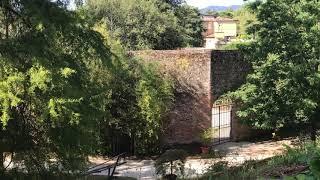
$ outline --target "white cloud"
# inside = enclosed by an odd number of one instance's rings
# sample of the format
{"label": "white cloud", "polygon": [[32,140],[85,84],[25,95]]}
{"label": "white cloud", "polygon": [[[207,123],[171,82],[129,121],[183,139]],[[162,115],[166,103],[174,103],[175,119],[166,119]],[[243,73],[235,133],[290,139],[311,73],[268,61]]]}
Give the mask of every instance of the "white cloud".
{"label": "white cloud", "polygon": [[200,8],[205,8],[205,7],[213,5],[218,6],[226,6],[235,5],[239,5],[243,4],[243,0],[186,0],[187,4]]}

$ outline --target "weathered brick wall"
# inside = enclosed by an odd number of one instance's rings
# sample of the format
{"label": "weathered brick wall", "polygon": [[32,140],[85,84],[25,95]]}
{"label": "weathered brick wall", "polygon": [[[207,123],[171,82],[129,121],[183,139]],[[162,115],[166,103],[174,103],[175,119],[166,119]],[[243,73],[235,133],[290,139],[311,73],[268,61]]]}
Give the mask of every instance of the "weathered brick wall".
{"label": "weathered brick wall", "polygon": [[236,51],[226,51],[216,50],[212,52],[212,62],[211,67],[212,81],[211,79],[212,95],[213,95],[212,100],[215,101],[222,95],[230,91],[235,90],[241,86],[245,81],[247,75],[251,68],[240,53]]}
{"label": "weathered brick wall", "polygon": [[[250,68],[243,60],[242,56],[238,52],[230,51],[217,51],[193,49],[187,50],[152,51],[140,51],[132,52],[134,56],[138,57],[147,62],[155,62],[159,64],[162,72],[169,74],[174,79],[175,85],[175,101],[173,109],[170,113],[164,141],[169,144],[187,144],[199,141],[199,134],[205,129],[211,127],[211,112],[212,104],[223,94],[240,86],[244,81],[246,75]],[[234,128],[232,134],[243,133]],[[232,125],[237,127],[237,121],[234,121]]]}

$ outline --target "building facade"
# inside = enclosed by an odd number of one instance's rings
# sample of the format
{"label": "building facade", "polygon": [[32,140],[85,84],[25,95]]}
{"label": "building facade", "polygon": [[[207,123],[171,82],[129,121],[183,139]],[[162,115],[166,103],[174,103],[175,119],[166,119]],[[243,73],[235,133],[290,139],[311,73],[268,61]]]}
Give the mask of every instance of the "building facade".
{"label": "building facade", "polygon": [[205,48],[210,49],[216,49],[221,45],[225,44],[229,42],[237,37],[237,25],[238,21],[229,18],[217,17],[209,15],[204,15],[203,17],[202,15],[203,26],[205,30],[204,34],[203,32],[203,36],[205,43]]}

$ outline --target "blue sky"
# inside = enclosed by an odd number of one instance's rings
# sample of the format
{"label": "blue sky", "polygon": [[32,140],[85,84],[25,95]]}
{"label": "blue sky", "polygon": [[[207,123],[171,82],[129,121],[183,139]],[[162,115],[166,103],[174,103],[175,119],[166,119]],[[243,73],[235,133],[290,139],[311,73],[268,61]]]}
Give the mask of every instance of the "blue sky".
{"label": "blue sky", "polygon": [[243,4],[243,0],[186,0],[187,4],[200,8],[205,8],[205,7],[213,5],[218,6],[226,6],[235,5],[239,5]]}

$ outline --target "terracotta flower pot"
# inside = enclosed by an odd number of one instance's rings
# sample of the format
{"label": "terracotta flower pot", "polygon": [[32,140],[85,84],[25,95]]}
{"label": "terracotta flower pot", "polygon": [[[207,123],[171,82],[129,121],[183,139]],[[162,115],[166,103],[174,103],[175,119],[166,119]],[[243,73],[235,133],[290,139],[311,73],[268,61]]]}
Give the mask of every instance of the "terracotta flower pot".
{"label": "terracotta flower pot", "polygon": [[201,149],[201,153],[204,154],[208,154],[209,152],[209,147],[200,147]]}

